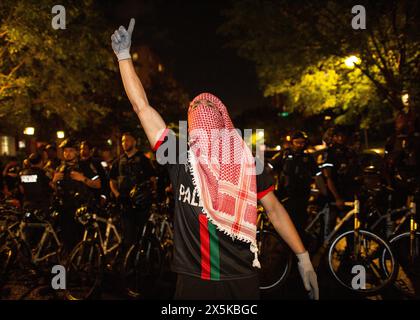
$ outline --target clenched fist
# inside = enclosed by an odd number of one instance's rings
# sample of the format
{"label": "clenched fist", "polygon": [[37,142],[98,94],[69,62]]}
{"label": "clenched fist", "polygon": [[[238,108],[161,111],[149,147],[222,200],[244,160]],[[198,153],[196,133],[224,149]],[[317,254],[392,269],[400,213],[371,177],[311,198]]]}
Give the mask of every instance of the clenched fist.
{"label": "clenched fist", "polygon": [[130,54],[131,38],[135,23],[135,19],[131,18],[127,31],[125,27],[121,26],[113,33],[111,37],[112,43],[112,47],[119,61],[131,58]]}

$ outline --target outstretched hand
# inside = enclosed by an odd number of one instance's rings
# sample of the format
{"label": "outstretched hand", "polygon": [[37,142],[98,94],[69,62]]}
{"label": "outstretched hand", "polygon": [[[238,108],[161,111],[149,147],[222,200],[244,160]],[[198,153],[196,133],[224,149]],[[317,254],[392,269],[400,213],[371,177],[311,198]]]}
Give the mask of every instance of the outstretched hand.
{"label": "outstretched hand", "polygon": [[135,19],[132,17],[129,23],[128,30],[126,30],[124,26],[121,26],[112,34],[111,39],[112,43],[112,47],[119,61],[131,58],[130,53],[131,42],[131,38],[135,23]]}

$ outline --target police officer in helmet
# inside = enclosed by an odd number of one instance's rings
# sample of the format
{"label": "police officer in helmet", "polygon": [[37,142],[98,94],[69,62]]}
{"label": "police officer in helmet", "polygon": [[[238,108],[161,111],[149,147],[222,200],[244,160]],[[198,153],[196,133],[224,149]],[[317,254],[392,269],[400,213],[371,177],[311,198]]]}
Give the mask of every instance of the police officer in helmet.
{"label": "police officer in helmet", "polygon": [[52,190],[50,183],[51,181],[48,177],[43,167],[44,164],[40,153],[32,153],[27,160],[29,167],[20,172],[20,189],[23,196],[23,205],[24,209],[37,210],[47,212],[50,206]]}
{"label": "police officer in helmet", "polygon": [[311,154],[306,152],[308,140],[307,134],[302,131],[295,131],[291,136],[291,143],[290,147],[279,153],[273,158],[273,162],[277,170],[279,179],[278,186],[278,193],[281,199],[284,199],[284,204],[292,219],[301,237],[304,238],[304,229],[307,219],[307,208],[310,195],[312,181],[315,181],[322,194],[326,194],[326,187],[320,170]]}
{"label": "police officer in helmet", "polygon": [[69,138],[62,142],[59,147],[63,149],[63,160],[60,166],[57,167],[53,179],[53,185],[56,191],[57,196],[60,201],[62,213],[60,217],[61,226],[65,248],[67,250],[71,250],[81,237],[82,231],[82,227],[75,219],[75,213],[77,209],[84,205],[93,205],[94,195],[93,190],[97,190],[101,188],[101,181],[99,176],[87,166],[80,166],[78,150],[78,146],[75,140]]}

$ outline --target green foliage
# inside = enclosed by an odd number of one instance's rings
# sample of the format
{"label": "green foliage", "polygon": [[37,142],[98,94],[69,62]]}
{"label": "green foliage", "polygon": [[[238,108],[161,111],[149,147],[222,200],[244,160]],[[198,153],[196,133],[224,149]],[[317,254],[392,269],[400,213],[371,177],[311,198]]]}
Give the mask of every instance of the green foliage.
{"label": "green foliage", "polygon": [[41,114],[44,120],[60,117],[69,128],[77,129],[89,125],[94,119],[98,120],[110,110],[108,106],[102,104],[99,98],[110,86],[110,76],[114,76],[115,69],[112,52],[104,44],[110,41],[103,31],[103,21],[91,1],[77,0],[66,6],[66,20],[67,28],[63,30],[54,30],[51,25],[51,9],[57,2],[50,0],[44,1],[26,0],[22,1],[2,0],[0,6],[0,40],[1,44],[0,55],[0,120],[11,122],[18,121],[20,125],[31,122],[32,114]]}
{"label": "green foliage", "polygon": [[[401,94],[408,92],[411,99],[411,106],[419,105],[420,95],[419,82],[420,76],[419,3],[415,1],[363,1],[367,14],[367,30],[353,30],[351,26],[353,15],[350,9],[356,4],[351,0],[329,1],[303,0],[299,1],[283,0],[245,0],[240,2],[232,1],[231,7],[225,13],[227,20],[220,31],[232,39],[231,43],[242,56],[255,62],[257,74],[263,91],[266,96],[285,94],[288,98],[287,107],[291,110],[299,110],[308,115],[320,113],[328,109],[333,109],[339,114],[344,113],[337,121],[344,122],[359,120],[364,127],[374,123],[384,115],[389,115],[390,109],[398,110],[402,109]],[[351,55],[357,55],[361,60],[354,70],[346,70],[343,66],[344,59]]]}

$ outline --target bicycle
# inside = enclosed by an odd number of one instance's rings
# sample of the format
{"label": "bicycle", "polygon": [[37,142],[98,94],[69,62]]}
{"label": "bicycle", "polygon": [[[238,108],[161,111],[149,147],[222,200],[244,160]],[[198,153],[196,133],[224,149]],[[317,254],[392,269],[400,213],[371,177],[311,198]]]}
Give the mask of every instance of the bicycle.
{"label": "bicycle", "polygon": [[[163,265],[163,249],[161,242],[156,233],[161,231],[157,226],[155,219],[157,206],[152,206],[152,212],[151,216],[145,225],[136,244],[132,245],[128,250],[123,263],[123,280],[127,295],[133,298],[143,297],[145,289],[150,288],[156,283],[161,274]],[[161,232],[160,236],[165,236]],[[164,227],[166,224],[162,224]]]}
{"label": "bicycle", "polygon": [[284,284],[290,273],[293,261],[293,254],[289,248],[277,233],[271,229],[269,220],[262,206],[258,206],[257,231],[257,244],[260,263],[262,267],[258,271],[260,282],[260,290],[270,292]]}
{"label": "bicycle", "polygon": [[[399,225],[390,237],[389,241],[392,250],[398,262],[399,266],[394,284],[395,288],[407,296],[414,297],[418,294],[419,286],[418,282],[420,278],[420,233],[418,228],[416,204],[414,195],[408,195],[408,201],[409,205],[406,213]],[[388,264],[389,257],[386,251],[382,253],[382,264],[384,268]],[[400,226],[404,225],[405,220],[409,222],[409,231],[401,233],[399,232]]]}
{"label": "bicycle", "polygon": [[83,206],[76,211],[76,216],[78,220],[84,227],[84,233],[82,239],[70,253],[66,268],[67,272],[67,288],[65,292],[66,298],[70,300],[83,300],[91,298],[97,293],[103,278],[104,273],[107,268],[112,268],[120,253],[122,240],[116,226],[116,222],[117,216],[113,210],[113,207],[106,210],[108,217],[104,218],[92,212],[90,208]]}
{"label": "bicycle", "polygon": [[[324,253],[328,250],[327,259],[328,267],[333,277],[340,285],[349,290],[366,296],[373,295],[384,289],[393,282],[396,276],[397,264],[392,251],[388,243],[377,235],[365,229],[361,229],[360,212],[360,201],[356,198],[354,202],[346,202],[345,206],[352,208],[336,225],[332,231],[327,235],[325,235],[323,243],[317,252],[313,260],[314,267],[317,268]],[[357,270],[363,270],[364,278],[364,283],[358,285],[354,283],[355,273],[355,267],[360,268]],[[352,218],[353,220],[353,229],[339,233]],[[386,252],[389,258],[386,265],[381,263],[381,256]]]}
{"label": "bicycle", "polygon": [[[59,238],[58,233],[54,227],[58,212],[53,210],[51,214],[46,214],[38,209],[33,211],[15,212],[9,212],[6,217],[4,211],[2,216],[6,218],[2,226],[0,256],[0,272],[1,278],[5,283],[11,271],[25,271],[31,274],[40,276],[50,274],[51,266],[61,264],[62,259],[61,255],[63,246]],[[33,229],[39,229],[43,231],[38,242],[31,248],[27,240],[28,229],[33,231]]]}

